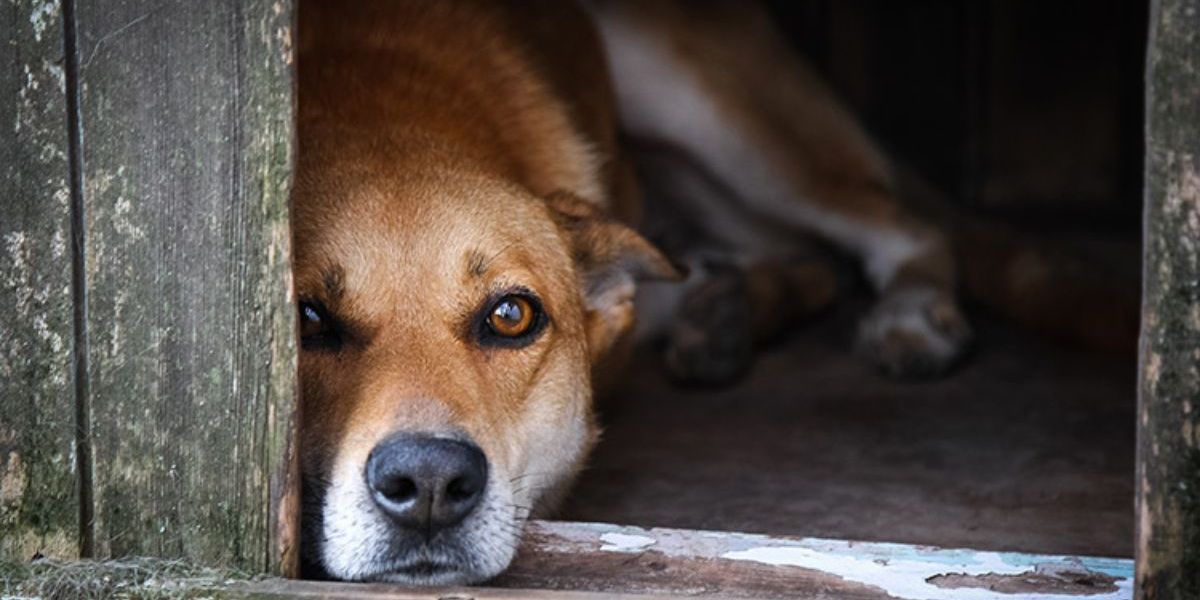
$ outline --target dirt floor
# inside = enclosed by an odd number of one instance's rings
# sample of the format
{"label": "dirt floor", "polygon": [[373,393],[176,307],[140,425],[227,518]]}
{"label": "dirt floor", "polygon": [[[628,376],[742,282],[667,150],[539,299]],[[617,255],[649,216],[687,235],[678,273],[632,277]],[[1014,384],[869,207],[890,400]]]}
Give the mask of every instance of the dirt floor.
{"label": "dirt floor", "polygon": [[883,379],[850,354],[854,318],[864,305],[850,302],[792,334],[765,352],[748,381],[736,388],[713,392],[679,390],[666,381],[653,353],[645,353],[634,368],[626,388],[602,406],[606,434],[561,517],[576,520],[899,542],[955,547],[1114,556],[1132,555],[1135,416],[1135,366],[1132,360],[1067,351],[1015,332],[1003,323],[976,318],[978,345],[968,364],[949,377],[934,383],[900,383]]}

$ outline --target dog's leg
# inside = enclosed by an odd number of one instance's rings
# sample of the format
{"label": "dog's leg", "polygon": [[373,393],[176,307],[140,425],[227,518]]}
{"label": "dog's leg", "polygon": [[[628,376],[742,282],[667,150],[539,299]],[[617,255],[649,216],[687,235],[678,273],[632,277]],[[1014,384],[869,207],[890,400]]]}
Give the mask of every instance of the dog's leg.
{"label": "dog's leg", "polygon": [[793,323],[824,308],[832,301],[837,287],[834,273],[826,259],[815,255],[808,241],[785,230],[776,232],[755,219],[721,186],[683,155],[660,148],[639,148],[635,151],[643,185],[649,198],[645,227],[656,241],[688,268],[689,278],[682,284],[645,284],[639,291],[638,337],[663,339],[668,372],[685,384],[717,386],[736,382],[752,366],[754,346],[770,339]]}
{"label": "dog's leg", "polygon": [[941,233],[905,213],[895,197],[888,165],[853,119],[775,31],[764,8],[748,2],[715,0],[697,4],[668,1],[646,2],[598,2],[594,7],[614,72],[623,125],[631,135],[680,148],[732,192],[742,210],[775,224],[813,231],[860,258],[865,274],[880,296],[878,302],[860,323],[858,347],[887,372],[901,377],[940,373],[961,355],[971,332],[956,302],[953,260]]}
{"label": "dog's leg", "polygon": [[836,285],[832,271],[821,261],[765,258],[744,264],[708,264],[697,283],[683,294],[668,330],[665,360],[670,374],[684,383],[711,386],[725,385],[738,381],[752,365],[754,348],[797,321],[824,308],[833,299]]}

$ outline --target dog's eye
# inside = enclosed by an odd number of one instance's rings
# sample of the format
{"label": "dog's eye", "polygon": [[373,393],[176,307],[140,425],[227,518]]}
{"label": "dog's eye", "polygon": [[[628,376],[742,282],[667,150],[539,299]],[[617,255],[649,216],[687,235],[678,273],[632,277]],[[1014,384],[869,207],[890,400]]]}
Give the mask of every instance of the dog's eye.
{"label": "dog's eye", "polygon": [[519,296],[508,296],[503,298],[494,305],[490,313],[488,323],[494,333],[502,336],[512,338],[525,334],[530,328],[533,323],[534,309],[529,300]]}
{"label": "dog's eye", "polygon": [[518,347],[531,343],[544,326],[547,319],[541,308],[540,304],[533,296],[522,294],[508,294],[497,299],[487,308],[483,322],[484,327],[480,333],[480,341],[487,345]]}
{"label": "dog's eye", "polygon": [[301,343],[302,347],[307,349],[332,347],[337,345],[340,341],[325,310],[318,303],[302,301],[299,305],[300,329]]}

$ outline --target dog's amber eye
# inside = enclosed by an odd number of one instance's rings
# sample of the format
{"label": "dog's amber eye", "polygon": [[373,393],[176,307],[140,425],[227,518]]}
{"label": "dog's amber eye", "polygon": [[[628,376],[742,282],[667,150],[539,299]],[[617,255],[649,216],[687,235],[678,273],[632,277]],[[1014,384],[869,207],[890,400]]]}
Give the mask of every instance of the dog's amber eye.
{"label": "dog's amber eye", "polygon": [[535,309],[529,300],[520,296],[506,296],[496,303],[491,310],[488,320],[488,324],[494,333],[503,337],[514,338],[522,336],[530,330],[535,321]]}
{"label": "dog's amber eye", "polygon": [[472,321],[471,334],[482,347],[515,349],[522,348],[534,343],[550,324],[550,317],[544,310],[540,300],[535,294],[526,290],[517,290],[495,296],[485,304]]}

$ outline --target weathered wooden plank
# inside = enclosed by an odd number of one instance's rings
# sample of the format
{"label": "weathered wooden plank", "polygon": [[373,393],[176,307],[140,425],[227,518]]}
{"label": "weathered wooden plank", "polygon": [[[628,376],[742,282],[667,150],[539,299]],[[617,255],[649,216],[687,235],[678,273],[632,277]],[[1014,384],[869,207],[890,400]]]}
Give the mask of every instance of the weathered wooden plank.
{"label": "weathered wooden plank", "polygon": [[921,600],[1049,600],[1058,599],[1127,600],[1132,597],[1133,564],[1132,560],[952,550],[896,544],[771,537],[758,535],[562,522],[533,522],[516,561],[507,573],[484,587],[423,590],[380,584],[343,584],[276,580],[222,589],[235,597],[262,598],[302,597],[351,599],[396,598],[419,600],[439,598],[649,598],[692,597],[868,600],[882,599]]}
{"label": "weathered wooden plank", "polygon": [[512,567],[492,585],[526,588],[584,590],[597,592],[759,598],[833,598],[849,600],[888,598],[911,600],[1001,600],[1017,598],[1081,598],[1125,600],[1132,596],[1133,566],[1131,560],[945,549],[909,545],[682,530],[579,523],[537,522],[530,524],[526,542]]}
{"label": "weathered wooden plank", "polygon": [[383,583],[359,584],[272,579],[232,580],[221,570],[191,568],[172,561],[137,559],[123,561],[34,564],[13,574],[14,587],[0,589],[24,597],[92,596],[91,590],[118,589],[128,597],[247,598],[405,599],[409,600],[551,598],[573,599],[714,597],[729,598],[859,599],[1052,600],[1084,599],[1127,600],[1132,596],[1133,560],[953,550],[897,544],[772,537],[762,535],[562,522],[532,522],[516,561],[507,574],[481,587],[409,588]]}
{"label": "weathered wooden plank", "polygon": [[1140,365],[1137,509],[1138,598],[1150,599],[1200,599],[1200,0],[1159,0],[1152,5],[1151,41],[1148,54],[1147,135],[1144,253],[1144,284]]}
{"label": "weathered wooden plank", "polygon": [[97,556],[151,555],[259,570],[279,570],[291,539],[278,529],[275,511],[288,484],[281,477],[294,403],[295,342],[287,203],[291,136],[291,3],[286,0],[222,0],[204,1],[119,0],[76,4],[87,266],[90,401],[94,446],[95,533]]}
{"label": "weathered wooden plank", "polygon": [[78,556],[78,509],[75,492],[75,419],[72,356],[73,345],[67,132],[64,86],[62,13],[58,1],[19,0],[0,6],[0,210],[0,342],[0,558],[27,560],[36,553],[61,558]]}

